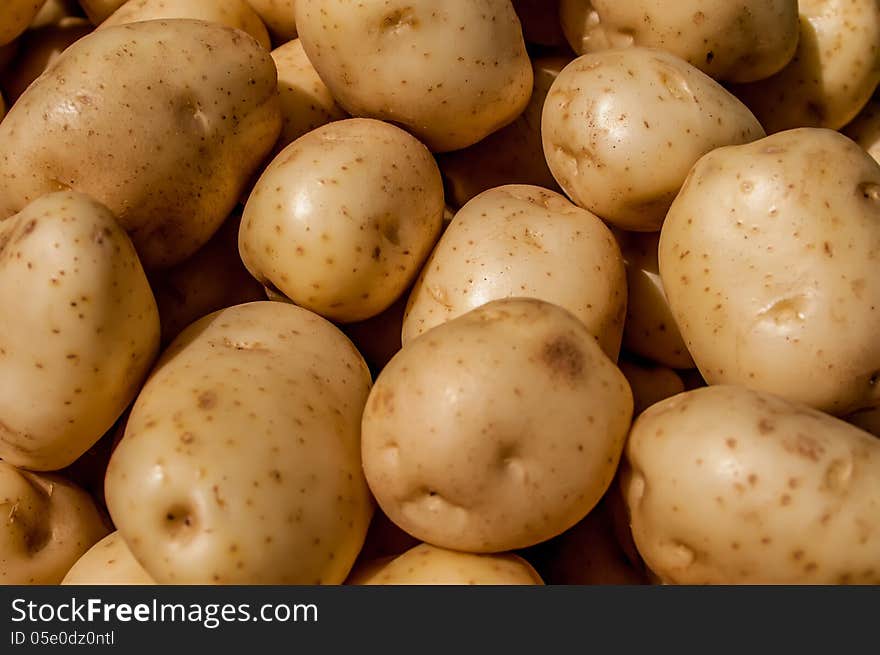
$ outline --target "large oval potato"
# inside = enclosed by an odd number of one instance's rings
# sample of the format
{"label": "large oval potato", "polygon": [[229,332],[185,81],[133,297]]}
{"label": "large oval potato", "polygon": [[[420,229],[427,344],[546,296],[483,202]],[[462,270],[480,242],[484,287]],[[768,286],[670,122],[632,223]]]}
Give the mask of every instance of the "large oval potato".
{"label": "large oval potato", "polygon": [[290,304],[264,301],[230,308],[205,317],[185,330],[164,354],[135,403],[123,437],[110,460],[106,481],[107,506],[121,535],[149,575],[161,584],[339,584],[345,579],[363,543],[374,507],[360,465],[360,420],[371,380],[365,363],[345,336],[323,318]]}
{"label": "large oval potato", "polygon": [[582,321],[609,357],[616,360],[620,348],[626,304],[625,271],[620,251],[611,232],[596,216],[575,206],[559,194],[537,187],[512,185],[490,190],[477,197],[458,212],[433,252],[410,296],[402,332],[403,344],[439,325],[493,300],[510,297],[533,297],[562,306]]}
{"label": "large oval potato", "polygon": [[839,129],[853,119],[867,102],[880,81],[880,5],[874,0],[799,0],[801,31],[797,52],[792,62],[775,75],[759,82],[734,87],[733,91],[756,115],[769,134],[799,127],[821,127]]}
{"label": "large oval potato", "polygon": [[98,25],[106,19],[124,4],[128,0],[78,0],[81,6],[91,22],[95,25]]}
{"label": "large oval potato", "polygon": [[275,67],[269,54],[248,36],[237,30],[195,20],[168,20],[123,25],[94,32],[69,47],[48,71],[31,85],[0,124],[0,219],[11,215],[39,196],[62,188],[86,193],[108,206],[130,234],[146,268],[167,267],[187,258],[206,242],[232,210],[248,180],[277,139],[281,124]]}
{"label": "large oval potato", "polygon": [[61,581],[61,585],[152,585],[156,584],[135,558],[118,532],[113,532],[93,546],[77,560]]}
{"label": "large oval potato", "polygon": [[100,24],[99,29],[142,21],[166,19],[195,19],[214,23],[241,30],[249,34],[268,51],[272,48],[268,32],[260,17],[251,7],[247,0],[129,0]]}
{"label": "large oval potato", "polygon": [[857,143],[876,161],[880,162],[880,100],[871,100],[854,120],[845,127],[843,133]]}
{"label": "large oval potato", "polygon": [[296,0],[247,0],[263,21],[275,39],[280,43],[285,43],[297,37],[295,10],[296,6]]}
{"label": "large oval potato", "polygon": [[765,394],[738,387],[716,386],[685,393],[655,405],[636,419],[627,445],[624,489],[636,543],[648,566],[666,583],[684,584],[879,584],[880,576],[880,441],[867,433],[817,411]]}
{"label": "large oval potato", "polygon": [[519,22],[510,0],[447,0],[440,8],[434,0],[371,0],[355,3],[344,0],[297,0],[295,21],[307,55],[341,106],[353,115],[377,118],[404,126],[436,152],[456,150],[470,146],[513,121],[524,109],[532,91],[533,77]]}
{"label": "large oval potato", "polygon": [[703,155],[720,146],[750,142],[765,135],[761,127],[747,108],[719,84],[682,60],[663,51],[636,47],[584,55],[567,66],[554,82],[544,104],[542,127],[544,153],[555,179],[575,203],[623,229],[638,231],[658,231],[667,211],[694,163]]}
{"label": "large oval potato", "polygon": [[393,125],[369,119],[351,119],[328,124],[303,136],[283,150],[264,171],[245,206],[239,240],[242,260],[253,276],[263,283],[272,285],[297,304],[338,322],[361,321],[386,310],[411,284],[439,235],[445,205],[440,173],[430,152],[414,137]]}
{"label": "large oval potato", "polygon": [[0,388],[0,457],[10,463],[34,470],[57,470],[76,460],[110,428],[136,394],[159,347],[159,322],[156,304],[132,244],[107,209],[81,194],[61,192],[40,198],[12,218],[0,223],[0,305],[10,312],[0,324],[0,379],[6,381]]}
{"label": "large oval potato", "polygon": [[382,510],[409,534],[436,546],[472,552],[501,552],[533,545],[563,532],[584,517],[600,499],[614,476],[632,414],[633,399],[625,379],[579,320],[563,309],[540,300],[518,298],[494,301],[440,326],[405,345],[379,375],[363,415],[363,463],[368,482]]}
{"label": "large oval potato", "polygon": [[872,274],[880,249],[880,166],[850,139],[830,130],[807,128],[780,133],[753,144],[716,150],[700,160],[668,214],[659,245],[660,272],[672,312],[696,364],[709,384],[739,384],[773,393],[839,415],[880,404],[880,278]]}
{"label": "large oval potato", "polygon": [[25,31],[33,19],[37,14],[46,0],[4,0],[0,8],[0,47],[10,43]]}
{"label": "large oval potato", "polygon": [[37,474],[18,469],[4,461],[0,461],[0,515],[4,516],[0,529],[0,585],[54,585],[60,583],[65,574],[77,559],[108,532],[103,518],[89,495],[60,476],[48,474]]}
{"label": "large oval potato", "polygon": [[562,0],[560,10],[562,27],[573,49],[580,54],[633,45],[663,49],[687,61],[715,79],[733,82],[745,82],[763,79],[777,72],[790,62],[795,53],[799,37],[798,0],[645,0]]}

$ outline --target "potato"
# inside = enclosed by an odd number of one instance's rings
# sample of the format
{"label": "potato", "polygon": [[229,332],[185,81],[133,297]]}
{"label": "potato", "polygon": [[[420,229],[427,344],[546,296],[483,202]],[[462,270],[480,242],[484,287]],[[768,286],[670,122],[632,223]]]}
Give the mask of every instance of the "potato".
{"label": "potato", "polygon": [[297,37],[295,14],[296,0],[248,0],[249,3],[259,15],[277,42],[284,43]]}
{"label": "potato", "polygon": [[870,100],[854,121],[848,124],[842,132],[856,142],[876,161],[880,162],[880,100]]}
{"label": "potato", "polygon": [[528,184],[558,190],[556,182],[548,166],[544,155],[541,134],[541,119],[545,98],[555,78],[570,60],[563,57],[547,57],[533,61],[534,90],[526,110],[513,123],[466,149],[441,155],[438,160],[449,197],[448,201],[459,208],[481,193],[495,187],[511,184]]}
{"label": "potato", "polygon": [[160,584],[339,584],[345,579],[363,543],[374,507],[361,469],[359,427],[370,384],[368,368],[346,337],[324,319],[291,304],[263,301],[225,309],[201,319],[183,332],[163,355],[135,403],[123,437],[111,458],[106,477],[106,501],[118,531],[149,575]]}
{"label": "potato", "polygon": [[565,45],[566,41],[559,18],[559,0],[513,0],[513,5],[521,22],[524,37],[527,42],[548,47]]}
{"label": "potato", "polygon": [[624,230],[656,232],[693,164],[704,154],[720,146],[750,142],[765,135],[761,127],[747,108],[715,81],[677,57],[661,51],[636,47],[584,55],[567,66],[554,81],[544,106],[542,124],[543,144],[547,162],[556,180],[574,202]]}
{"label": "potato", "polygon": [[0,219],[5,218],[46,192],[68,189],[87,193],[110,208],[130,234],[146,268],[168,267],[188,257],[206,242],[232,210],[246,182],[276,141],[281,122],[275,70],[269,53],[242,32],[192,19],[136,23],[101,30],[76,41],[23,95],[0,125]]}
{"label": "potato", "polygon": [[434,0],[370,0],[354,3],[343,0],[299,0],[296,4],[296,25],[307,55],[341,106],[353,115],[388,120],[409,130],[435,152],[457,150],[470,146],[513,121],[526,108],[532,89],[533,79],[520,25],[510,0],[447,0],[440,11]]}
{"label": "potato", "polygon": [[4,0],[0,7],[0,47],[11,42],[23,33],[44,4],[45,0]]}
{"label": "potato", "polygon": [[684,382],[674,370],[660,366],[652,366],[648,364],[641,364],[627,360],[623,360],[618,363],[619,368],[626,378],[633,394],[634,402],[634,414],[638,415],[646,409],[660,401],[683,392],[685,388]]}
{"label": "potato", "polygon": [[280,150],[307,133],[330,122],[344,119],[349,116],[337,103],[307,57],[300,41],[295,39],[272,51],[271,55],[278,71],[278,86],[283,123],[280,137],[275,150]]}
{"label": "potato", "polygon": [[77,559],[108,532],[103,518],[88,495],[83,491],[60,476],[48,474],[38,474],[18,469],[7,462],[0,460],[0,509],[3,519],[0,529],[0,585],[57,585]]}
{"label": "potato", "polygon": [[363,464],[368,483],[383,511],[406,532],[433,545],[471,552],[501,552],[533,545],[563,532],[583,518],[600,499],[614,475],[632,414],[632,396],[625,379],[579,320],[564,309],[539,300],[516,298],[490,302],[407,343],[379,375],[364,413],[362,427]]}
{"label": "potato", "polygon": [[715,79],[733,82],[748,82],[769,77],[790,62],[795,53],[799,37],[798,14],[798,0],[693,0],[670,2],[662,0],[562,0],[560,10],[562,27],[573,49],[581,54],[634,45],[662,49],[687,61]]}
{"label": "potato", "polygon": [[880,279],[871,274],[880,249],[880,166],[850,139],[830,130],[806,128],[780,133],[753,144],[716,150],[699,161],[664,223],[659,250],[660,271],[670,307],[691,354],[709,384],[738,384],[773,393],[839,416],[880,403]]}
{"label": "potato", "polygon": [[41,8],[29,25],[28,29],[33,30],[43,28],[50,25],[55,25],[71,17],[82,17],[81,9],[77,0],[46,0]]}
{"label": "potato", "polygon": [[57,470],[76,460],[110,428],[135,395],[158,350],[159,324],[155,301],[131,243],[107,209],[83,195],[60,191],[40,198],[11,219],[0,222],[0,307],[13,308],[0,329],[0,379],[10,381],[0,387],[0,458],[14,465],[36,470]]}
{"label": "potato", "polygon": [[90,20],[94,25],[98,25],[106,19],[124,4],[128,0],[79,0],[80,5]]}
{"label": "potato", "polygon": [[369,119],[350,119],[329,124],[307,134],[283,150],[266,169],[246,203],[239,238],[241,258],[255,279],[272,285],[297,304],[340,323],[360,321],[386,310],[410,286],[439,235],[445,203],[439,170],[429,151],[416,139],[396,126]]}
{"label": "potato", "polygon": [[729,386],[714,386],[682,394],[653,406],[635,421],[627,446],[624,492],[632,517],[633,532],[641,555],[663,582],[680,584],[880,584],[880,532],[876,525],[880,510],[880,442],[867,433],[817,411],[767,394]]}
{"label": "potato", "polygon": [[799,127],[841,128],[854,118],[867,102],[880,81],[880,5],[874,0],[799,0],[801,31],[797,52],[792,62],[777,74],[760,82],[734,87],[733,91],[756,115],[769,134]]}
{"label": "potato", "polygon": [[658,253],[660,233],[638,233],[617,231],[615,235],[621,248],[626,267],[628,297],[626,318],[623,335],[623,345],[628,351],[645,358],[671,368],[688,369],[695,365],[672,315],[659,273]]}
{"label": "potato", "polygon": [[238,234],[241,218],[239,214],[233,214],[221,227],[211,240],[189,259],[166,271],[160,271],[152,276],[151,283],[159,310],[163,345],[167,345],[184,329],[199,318],[218,310],[240,304],[264,299],[263,288],[249,273],[238,256]]}
{"label": "potato", "polygon": [[91,547],[73,566],[61,581],[61,585],[156,585],[154,581],[135,558],[118,532],[113,532]]}
{"label": "potato", "polygon": [[142,21],[166,19],[195,19],[214,23],[241,30],[247,33],[267,50],[272,49],[268,31],[257,13],[252,9],[247,0],[129,0],[99,25],[99,29]]}
{"label": "potato", "polygon": [[9,70],[3,77],[3,89],[10,103],[14,103],[34,80],[53,64],[66,48],[92,31],[92,25],[84,18],[70,17],[40,28],[27,30],[20,40],[20,49]]}
{"label": "potato", "polygon": [[421,544],[392,560],[356,584],[369,585],[543,585],[543,581],[535,570],[522,558],[512,554],[473,554],[452,551],[426,544]]}
{"label": "potato", "polygon": [[875,408],[866,410],[849,415],[845,420],[849,423],[863,430],[872,434],[877,437],[880,437],[880,408]]}
{"label": "potato", "polygon": [[611,359],[616,359],[620,346],[626,303],[625,271],[619,249],[610,231],[597,217],[575,206],[558,194],[538,187],[511,185],[487,191],[473,200],[458,212],[425,266],[410,296],[403,324],[402,341],[403,345],[432,328],[493,300],[516,296],[534,297],[564,307],[582,321]]}

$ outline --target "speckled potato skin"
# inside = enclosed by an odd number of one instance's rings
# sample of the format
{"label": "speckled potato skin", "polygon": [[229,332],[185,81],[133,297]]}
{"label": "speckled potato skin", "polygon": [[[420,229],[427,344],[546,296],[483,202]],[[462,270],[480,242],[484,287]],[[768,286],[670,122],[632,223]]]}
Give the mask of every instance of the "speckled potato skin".
{"label": "speckled potato skin", "polygon": [[0,222],[0,306],[10,309],[0,326],[0,379],[8,381],[0,387],[0,458],[12,464],[35,470],[57,470],[71,463],[93,445],[113,424],[134,397],[158,350],[159,322],[155,301],[131,242],[107,209],[81,194],[62,192],[44,196],[10,219]]}
{"label": "speckled potato skin", "polygon": [[541,134],[541,120],[544,103],[549,89],[559,73],[571,60],[564,57],[547,57],[533,60],[534,89],[528,105],[523,113],[510,125],[492,134],[469,148],[441,155],[438,159],[448,196],[447,201],[459,208],[479,194],[492,188],[509,184],[526,184],[559,190],[545,159]]}
{"label": "speckled potato skin", "polygon": [[739,384],[772,393],[838,415],[880,404],[880,279],[871,274],[880,255],[880,166],[853,142],[838,133],[825,129],[806,128],[778,134],[749,145],[719,149],[700,160],[672,207],[663,228],[659,250],[660,272],[673,314],[690,351],[704,378],[711,384]]}
{"label": "speckled potato skin", "polygon": [[867,102],[880,81],[880,5],[874,0],[799,0],[801,34],[797,52],[792,62],[777,74],[759,82],[733,87],[734,93],[747,104],[761,122],[768,134],[800,127],[823,127],[837,130],[853,119]]}
{"label": "speckled potato skin", "polygon": [[867,433],[817,411],[741,387],[716,386],[685,393],[653,406],[635,421],[627,446],[623,489],[630,511],[635,541],[645,561],[663,582],[678,584],[880,584],[880,531],[876,530],[880,507],[880,441]]}
{"label": "speckled potato skin", "polygon": [[442,180],[435,161],[423,144],[399,127],[370,119],[351,119],[328,124],[303,136],[283,150],[264,171],[245,206],[239,240],[241,258],[252,275],[264,284],[271,284],[293,302],[337,322],[347,323],[366,319],[387,309],[411,284],[439,236],[444,208]]}
{"label": "speckled potato skin", "polygon": [[621,360],[618,365],[628,382],[634,398],[634,414],[638,415],[646,409],[660,401],[685,391],[685,386],[680,376],[674,370],[664,367],[641,364],[626,360]]}
{"label": "speckled potato skin", "polygon": [[595,216],[575,206],[559,194],[538,187],[511,185],[487,191],[473,200],[458,212],[436,247],[410,295],[402,331],[403,345],[434,327],[494,300],[517,296],[532,297],[559,305],[581,320],[611,359],[616,360],[620,348],[626,305],[625,271],[620,251],[610,230]]}
{"label": "speckled potato skin", "polygon": [[283,125],[275,151],[280,150],[307,133],[330,122],[348,118],[348,114],[339,106],[307,57],[299,39],[294,39],[273,50],[271,55],[278,72],[278,86]]}
{"label": "speckled potato skin", "polygon": [[765,136],[761,127],[746,107],[715,81],[682,60],[663,51],[635,47],[584,55],[567,66],[554,81],[544,106],[542,125],[544,153],[555,179],[574,202],[624,230],[659,231],[666,212],[694,163],[703,155],[718,147],[749,142]]}
{"label": "speckled potato skin", "polygon": [[615,235],[621,248],[626,267],[628,296],[626,320],[623,335],[623,346],[629,352],[671,368],[688,369],[695,367],[693,359],[688,351],[668,304],[659,271],[658,253],[660,233],[640,233],[616,231]]}
{"label": "speckled potato skin", "polygon": [[266,28],[259,16],[246,0],[129,0],[102,23],[98,29],[148,20],[189,19],[200,20],[215,23],[246,32],[267,50],[271,49],[270,37]]}
{"label": "speckled potato skin", "polygon": [[88,17],[94,25],[98,25],[106,19],[125,3],[128,0],[78,0],[81,6]]}
{"label": "speckled potato skin", "polygon": [[165,353],[135,403],[123,437],[110,461],[105,484],[108,509],[123,538],[146,571],[160,584],[339,584],[345,579],[363,543],[374,507],[361,470],[359,432],[361,415],[370,385],[370,375],[362,358],[339,330],[317,315],[289,304],[264,301],[230,308],[205,317],[183,332]]}
{"label": "speckled potato skin", "polygon": [[860,113],[842,132],[857,143],[876,161],[880,162],[880,101],[871,99]]}
{"label": "speckled potato skin", "polygon": [[5,0],[0,6],[0,46],[6,45],[23,33],[44,4],[45,0]]}
{"label": "speckled potato skin", "polygon": [[404,530],[423,541],[447,548],[471,552],[502,552],[530,546],[559,534],[583,518],[599,500],[614,476],[632,414],[632,395],[622,374],[604,354],[583,323],[563,309],[536,299],[497,300],[440,326],[408,343],[379,375],[364,413],[362,428],[363,463],[368,483],[383,511]]}
{"label": "speckled potato skin", "polygon": [[731,82],[745,82],[763,79],[777,72],[790,62],[798,44],[799,32],[797,0],[643,0],[561,0],[560,17],[563,30],[572,48],[580,54],[634,45],[662,49],[690,63],[715,79]]}
{"label": "speckled potato skin", "polygon": [[543,581],[531,565],[519,556],[511,554],[475,554],[452,551],[426,544],[421,544],[398,556],[358,583],[362,585],[543,585]]}
{"label": "speckled potato skin", "polygon": [[306,53],[340,105],[354,116],[370,117],[395,123],[412,132],[434,152],[446,152],[470,146],[513,121],[527,107],[534,79],[522,35],[521,27],[510,0],[449,0],[439,5],[433,0],[375,0],[353,3],[348,0],[298,0],[296,8],[296,24]]}
{"label": "speckled potato skin", "polygon": [[71,46],[21,97],[0,126],[0,219],[11,215],[42,194],[68,188],[88,194],[108,206],[131,235],[146,269],[167,267],[185,259],[206,242],[233,209],[247,181],[278,138],[281,122],[275,69],[269,53],[241,31],[199,21],[169,20],[123,25],[92,33]]}
{"label": "speckled potato skin", "polygon": [[254,10],[258,13],[269,30],[278,43],[284,43],[297,37],[296,20],[295,16],[296,0],[247,0]]}
{"label": "speckled potato skin", "polygon": [[61,585],[156,585],[154,581],[135,558],[118,532],[112,532],[89,549],[70,569],[61,581]]}
{"label": "speckled potato skin", "polygon": [[57,585],[79,557],[109,532],[103,518],[88,494],[60,476],[49,474],[38,474],[18,469],[7,462],[0,460],[0,509],[3,519],[0,529],[0,585]]}

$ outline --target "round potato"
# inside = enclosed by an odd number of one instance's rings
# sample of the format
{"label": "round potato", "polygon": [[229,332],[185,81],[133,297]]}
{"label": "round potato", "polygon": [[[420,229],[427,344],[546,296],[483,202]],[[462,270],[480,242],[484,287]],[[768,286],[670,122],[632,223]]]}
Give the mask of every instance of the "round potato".
{"label": "round potato", "polygon": [[297,34],[295,12],[296,0],[247,0],[261,18],[275,39],[281,44],[296,38]]}
{"label": "round potato", "polygon": [[118,532],[113,532],[94,545],[74,564],[61,581],[61,585],[156,585],[155,581],[149,576],[134,556]]}
{"label": "round potato", "polygon": [[0,47],[11,42],[24,32],[44,4],[45,0],[4,0],[0,7]]}
{"label": "round potato", "polygon": [[299,0],[296,4],[296,25],[307,55],[341,106],[353,115],[388,120],[409,130],[436,152],[456,150],[470,146],[513,121],[526,108],[534,83],[520,25],[510,0],[447,0],[439,11],[435,0],[371,0],[355,3],[344,0]]}
{"label": "round potato", "polygon": [[553,81],[570,60],[563,57],[547,57],[533,61],[534,90],[526,110],[510,125],[492,134],[471,147],[439,156],[438,160],[448,194],[447,201],[459,208],[481,193],[495,187],[511,184],[528,184],[556,190],[558,187],[544,156],[541,133],[541,120],[544,103]]}
{"label": "round potato", "polygon": [[103,518],[88,494],[58,475],[38,474],[18,469],[7,462],[0,460],[0,509],[3,519],[0,529],[0,585],[57,585],[79,557],[108,532]]}
{"label": "round potato", "polygon": [[715,79],[733,82],[748,82],[765,78],[777,72],[793,59],[799,38],[798,0],[678,0],[672,3],[665,0],[562,0],[560,10],[562,28],[572,48],[580,54],[634,45],[662,49],[687,61]]}
{"label": "round potato", "polygon": [[493,300],[515,296],[536,298],[562,306],[582,321],[610,358],[616,360],[620,347],[626,304],[625,271],[620,251],[610,230],[594,215],[573,205],[565,198],[549,190],[527,186],[505,186],[482,193],[458,212],[432,254],[410,296],[402,331],[403,344],[439,325]]}
{"label": "round potato", "polygon": [[444,208],[444,197],[441,176],[431,153],[410,134],[392,125],[369,119],[351,119],[328,124],[302,137],[283,150],[265,170],[246,203],[239,238],[241,258],[252,275],[264,284],[271,284],[293,302],[333,320],[344,323],[363,320],[383,312],[410,286],[439,236]]}
{"label": "round potato", "polygon": [[369,585],[542,585],[543,581],[535,570],[522,558],[512,554],[476,554],[457,552],[422,543],[385,564],[356,584]]}
{"label": "round potato", "polygon": [[716,386],[685,393],[648,408],[635,422],[627,445],[624,493],[630,511],[635,542],[650,568],[667,584],[880,584],[880,530],[876,529],[880,508],[880,441],[865,432],[812,409],[740,387]]}
{"label": "round potato", "polygon": [[638,415],[646,409],[660,401],[685,391],[685,385],[680,376],[673,370],[660,366],[643,365],[627,360],[621,360],[618,365],[628,382],[634,398],[634,414]]}
{"label": "round potato", "polygon": [[295,39],[272,51],[271,55],[278,71],[278,86],[283,124],[280,137],[275,149],[279,151],[297,139],[311,131],[331,122],[344,119],[349,116],[337,103],[307,57],[300,41]]}
{"label": "round potato", "polygon": [[128,1],[126,0],[79,0],[80,5],[90,20],[94,25],[98,25],[106,19],[124,4]]}
{"label": "round potato", "polygon": [[634,354],[671,368],[689,369],[695,366],[673,317],[665,293],[659,271],[658,253],[660,233],[638,233],[617,231],[615,235],[621,248],[626,267],[628,297],[626,319],[623,335],[624,348]]}
{"label": "round potato", "polygon": [[566,45],[566,38],[560,23],[559,8],[560,0],[513,0],[513,5],[520,20],[525,40],[530,43],[549,47]]}
{"label": "round potato", "polygon": [[368,483],[384,513],[408,533],[436,546],[471,552],[501,552],[529,546],[558,535],[582,519],[600,499],[614,476],[632,414],[632,396],[624,377],[603,352],[581,321],[563,309],[540,300],[517,298],[494,301],[435,328],[404,346],[377,378],[363,417],[363,463]]}
{"label": "round potato", "polygon": [[584,55],[567,66],[554,81],[544,106],[542,125],[544,154],[555,179],[575,203],[623,229],[637,231],[657,231],[693,164],[703,155],[720,146],[750,142],[764,136],[762,128],[746,107],[715,81],[682,60],[663,51],[635,47]]}
{"label": "round potato", "polygon": [[360,419],[371,382],[366,364],[345,336],[323,318],[290,304],[264,301],[221,310],[194,323],[165,352],[134,405],[124,435],[111,458],[106,477],[107,506],[121,535],[149,575],[160,584],[340,584],[346,577],[364,541],[373,509],[360,461]]}
{"label": "round potato", "polygon": [[792,62],[775,75],[759,82],[734,87],[733,92],[749,106],[769,134],[799,127],[824,127],[837,130],[853,119],[868,101],[880,81],[880,4],[874,0],[799,0],[801,31],[797,52]]}
{"label": "round potato", "polygon": [[880,162],[880,100],[870,100],[855,120],[846,126],[843,133],[857,143],[876,161]]}
{"label": "round potato", "polygon": [[880,279],[872,274],[880,247],[880,166],[850,139],[830,130],[806,128],[777,134],[752,144],[716,150],[699,161],[664,223],[659,250],[660,272],[673,314],[693,358],[708,384],[738,384],[772,393],[838,415],[880,404]]}
{"label": "round potato", "polygon": [[241,30],[249,34],[268,51],[272,48],[268,32],[260,17],[251,7],[247,0],[129,0],[103,22],[98,29],[144,21],[166,19],[195,19],[214,23]]}
{"label": "round potato", "polygon": [[0,458],[12,464],[35,470],[57,470],[76,460],[110,428],[136,394],[153,361],[159,345],[159,321],[156,303],[130,240],[107,209],[81,194],[61,192],[42,197],[12,218],[0,223],[0,306],[11,310],[0,326],[0,379],[7,381],[0,388]]}
{"label": "round potato", "polygon": [[96,31],[71,45],[47,72],[30,86],[0,125],[0,219],[10,216],[35,198],[52,191],[70,189],[86,193],[109,207],[129,233],[146,268],[168,267],[187,258],[208,240],[232,210],[246,184],[278,138],[281,122],[275,68],[269,53],[243,32],[201,21],[173,20],[136,23]]}

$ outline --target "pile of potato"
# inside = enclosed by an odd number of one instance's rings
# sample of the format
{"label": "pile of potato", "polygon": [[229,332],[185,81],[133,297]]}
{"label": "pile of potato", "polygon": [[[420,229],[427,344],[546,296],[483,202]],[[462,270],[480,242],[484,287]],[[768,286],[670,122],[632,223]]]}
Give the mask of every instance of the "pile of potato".
{"label": "pile of potato", "polygon": [[870,100],[880,82],[880,5],[874,0],[446,0],[5,0],[0,8],[0,364],[0,584],[880,584],[880,398],[880,103]]}

